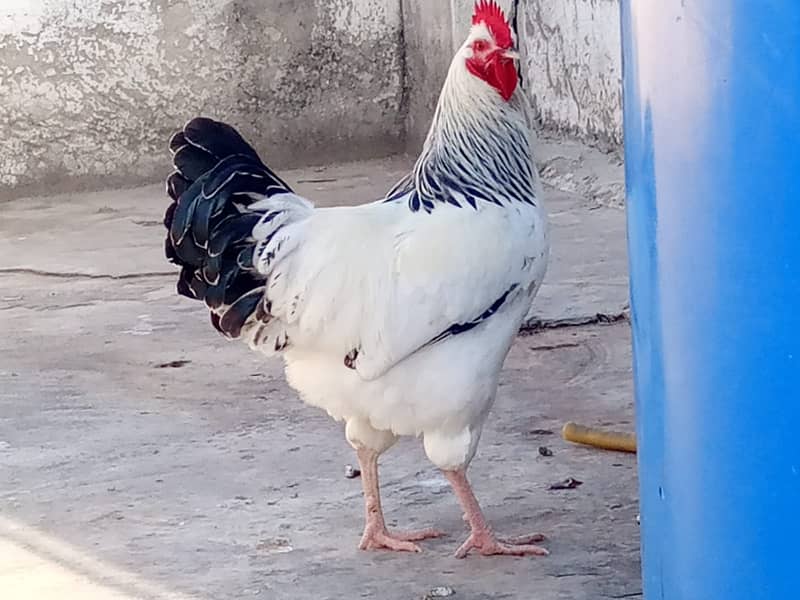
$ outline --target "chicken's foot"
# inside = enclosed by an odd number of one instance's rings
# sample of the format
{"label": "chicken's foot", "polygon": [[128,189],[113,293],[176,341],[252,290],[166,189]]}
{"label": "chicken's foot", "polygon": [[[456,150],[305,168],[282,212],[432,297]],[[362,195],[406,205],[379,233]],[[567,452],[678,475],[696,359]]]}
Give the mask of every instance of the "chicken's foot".
{"label": "chicken's foot", "polygon": [[421,552],[421,548],[413,542],[444,536],[443,532],[433,529],[425,529],[417,531],[399,532],[389,532],[386,526],[381,504],[378,474],[378,452],[365,448],[357,449],[357,454],[361,470],[361,475],[364,493],[366,524],[359,548],[363,550],[385,549],[396,551]]}
{"label": "chicken's foot", "polygon": [[455,556],[462,559],[473,549],[486,556],[491,555],[509,555],[518,556],[531,555],[544,556],[549,554],[547,550],[539,546],[533,545],[533,542],[539,542],[545,539],[543,535],[537,534],[502,540],[496,537],[487,523],[476,498],[467,479],[464,469],[443,472],[450,483],[464,511],[464,519],[469,523],[471,530],[469,537],[457,550]]}

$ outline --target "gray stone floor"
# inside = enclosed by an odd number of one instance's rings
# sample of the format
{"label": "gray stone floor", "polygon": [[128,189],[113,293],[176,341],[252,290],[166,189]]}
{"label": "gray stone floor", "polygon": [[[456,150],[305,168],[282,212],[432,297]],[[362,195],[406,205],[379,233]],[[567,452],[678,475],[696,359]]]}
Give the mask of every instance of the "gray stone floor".
{"label": "gray stone floor", "polygon": [[[452,588],[455,600],[510,598],[530,600],[630,598],[640,597],[635,457],[568,445],[557,434],[567,419],[631,430],[633,422],[628,324],[617,319],[626,309],[624,213],[614,204],[618,166],[588,168],[580,150],[545,140],[542,145],[553,234],[553,266],[529,321],[540,329],[520,336],[507,361],[498,399],[471,471],[476,490],[497,530],[510,533],[541,531],[548,536],[549,558],[452,558],[452,552],[467,533],[454,498],[415,440],[404,440],[382,460],[383,491],[388,517],[399,525],[437,525],[450,535],[427,543],[421,556],[357,552],[362,520],[360,482],[343,478],[344,466],[355,461],[338,424],[298,401],[283,382],[281,367],[215,335],[201,306],[174,296],[174,272],[162,259],[161,215],[165,204],[161,187],[21,199],[0,205],[0,436],[0,597],[12,600],[168,598],[214,600],[252,597],[280,600],[364,598],[407,600],[423,598],[439,585]],[[318,203],[354,203],[378,197],[409,165],[405,157],[291,172],[286,177]],[[570,476],[584,482],[575,490],[551,491],[547,486]],[[552,448],[553,457],[540,456],[539,446]]]}

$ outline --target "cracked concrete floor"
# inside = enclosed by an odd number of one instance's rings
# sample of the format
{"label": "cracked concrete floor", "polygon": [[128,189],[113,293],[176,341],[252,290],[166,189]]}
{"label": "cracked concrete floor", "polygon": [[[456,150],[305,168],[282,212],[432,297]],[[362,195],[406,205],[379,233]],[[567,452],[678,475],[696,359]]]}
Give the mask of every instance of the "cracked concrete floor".
{"label": "cracked concrete floor", "polygon": [[[174,296],[175,272],[161,259],[163,198],[160,185],[140,189],[22,199],[0,205],[0,463],[0,597],[16,600],[168,598],[214,600],[251,597],[281,600],[364,598],[412,600],[442,585],[452,589],[456,600],[507,598],[536,600],[626,598],[640,596],[635,457],[567,445],[557,434],[565,420],[632,429],[629,335],[627,323],[594,324],[625,312],[624,214],[617,208],[594,204],[570,190],[548,189],[547,199],[553,227],[553,266],[529,320],[552,327],[519,336],[506,364],[499,395],[471,471],[477,492],[496,528],[513,534],[539,530],[548,535],[549,558],[451,558],[466,532],[454,499],[441,476],[428,464],[417,441],[405,440],[382,459],[383,490],[388,518],[401,526],[436,524],[450,535],[424,544],[424,555],[364,553],[355,550],[363,521],[359,481],[344,478],[344,466],[355,461],[338,424],[298,401],[284,383],[279,362],[265,360],[215,335],[201,306]],[[286,177],[317,202],[355,202],[377,197],[409,164],[401,158],[290,172]],[[576,490],[550,491],[548,486],[571,476],[583,482]],[[539,446],[551,448],[553,456],[540,456]]]}

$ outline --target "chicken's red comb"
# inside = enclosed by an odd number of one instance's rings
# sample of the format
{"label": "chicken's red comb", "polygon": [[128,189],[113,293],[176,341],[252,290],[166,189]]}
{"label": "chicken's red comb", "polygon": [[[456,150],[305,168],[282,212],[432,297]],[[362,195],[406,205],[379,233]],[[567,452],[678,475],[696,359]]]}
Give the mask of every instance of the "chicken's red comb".
{"label": "chicken's red comb", "polygon": [[472,21],[473,25],[484,23],[492,34],[498,46],[505,49],[511,48],[513,42],[511,29],[506,19],[504,12],[495,0],[478,0],[475,5]]}

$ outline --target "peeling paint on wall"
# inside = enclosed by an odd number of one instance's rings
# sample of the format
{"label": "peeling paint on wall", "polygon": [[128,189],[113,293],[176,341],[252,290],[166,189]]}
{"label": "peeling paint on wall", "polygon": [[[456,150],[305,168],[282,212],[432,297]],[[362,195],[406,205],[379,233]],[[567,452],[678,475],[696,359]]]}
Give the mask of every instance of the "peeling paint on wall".
{"label": "peeling paint on wall", "polygon": [[165,142],[174,128],[198,113],[225,119],[242,128],[276,166],[373,155],[398,149],[403,137],[403,59],[401,14],[398,0],[313,0],[300,9],[290,0],[2,0],[0,20],[0,188],[42,187],[66,181],[83,181],[94,187],[159,178],[167,167]]}
{"label": "peeling paint on wall", "polygon": [[621,50],[618,0],[523,0],[522,49],[525,62],[526,87],[541,123],[548,128],[617,145],[622,144]]}

